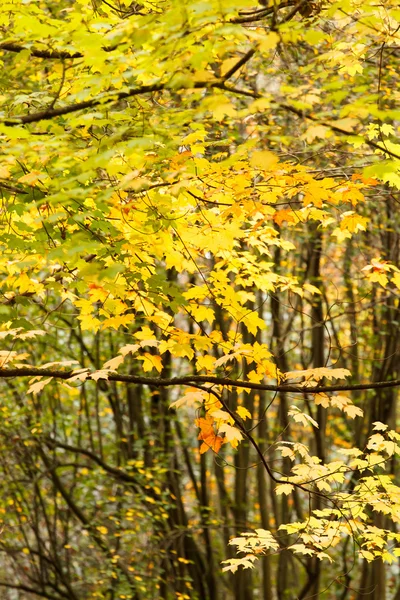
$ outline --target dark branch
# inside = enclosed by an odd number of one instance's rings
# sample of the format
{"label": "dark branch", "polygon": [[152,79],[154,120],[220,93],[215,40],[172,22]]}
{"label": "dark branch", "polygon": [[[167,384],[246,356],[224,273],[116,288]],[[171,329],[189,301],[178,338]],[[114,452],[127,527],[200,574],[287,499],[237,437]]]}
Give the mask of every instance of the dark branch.
{"label": "dark branch", "polygon": [[[146,85],[126,91],[95,98],[89,100],[55,109],[48,109],[31,114],[18,116],[1,121],[6,125],[11,126],[33,123],[45,120],[49,120],[55,117],[61,116],[82,110],[130,98],[136,96],[168,89],[167,83],[156,83],[158,84]],[[257,97],[260,95],[248,91],[235,88],[230,88],[225,85],[226,78],[222,81],[218,79],[211,81],[195,81],[187,87],[194,89],[217,88],[226,90],[236,94]]]}
{"label": "dark branch", "polygon": [[60,442],[51,438],[47,438],[46,443],[50,448],[60,448],[77,454],[81,454],[91,459],[105,471],[113,476],[118,480],[137,485],[137,478],[130,475],[121,469],[113,467],[107,464],[97,455],[89,450]]}
{"label": "dark branch", "polygon": [[[0,43],[0,50],[2,50],[17,53],[27,50],[29,51],[31,56],[39,58],[50,59],[72,59],[83,58],[85,55],[78,51],[74,52],[70,52],[65,50],[46,49],[44,50],[27,47],[17,43],[11,42]],[[115,44],[114,46],[106,46],[102,48],[103,51],[108,52],[114,51],[117,47]]]}
{"label": "dark branch", "polygon": [[93,98],[93,99],[70,105],[57,108],[43,110],[39,112],[4,120],[3,123],[9,126],[13,126],[23,124],[35,123],[44,120],[49,120],[55,117],[61,116],[89,108],[92,108],[100,105],[125,99],[138,95],[163,90],[165,86],[164,84],[152,84],[154,85],[143,86],[138,88],[134,88],[126,92],[117,93],[110,96]]}
{"label": "dark branch", "polygon": [[[35,113],[16,117],[2,121],[6,126],[14,126],[38,122],[44,120],[49,120],[55,117],[61,116],[89,108],[107,104],[140,95],[165,90],[169,87],[165,82],[131,89],[125,92],[121,92],[106,96],[94,98],[90,100],[54,109],[48,109]],[[226,84],[229,73],[233,74],[243,64],[253,56],[253,51],[249,51],[228,73],[222,80],[217,79],[213,81],[195,81],[188,89],[209,89],[216,88],[236,94],[257,98],[262,98],[261,94],[252,91],[239,89]],[[355,134],[328,122],[325,122],[292,106],[278,103],[278,108],[291,112],[302,118],[318,123],[342,135],[351,136]],[[399,155],[371,140],[363,138],[364,143],[370,147],[378,150],[394,158],[400,159]]]}
{"label": "dark branch", "polygon": [[244,65],[253,57],[255,53],[255,49],[251,49],[234,65],[223,75],[223,80],[227,80]]}
{"label": "dark branch", "polygon": [[[192,375],[170,378],[157,378],[118,374],[110,372],[104,379],[111,381],[134,384],[148,385],[158,387],[167,387],[181,385],[190,385],[194,383],[206,383],[224,386],[276,392],[287,392],[304,394],[343,391],[369,390],[400,387],[400,379],[385,381],[356,384],[322,385],[307,387],[301,385],[285,384],[278,385],[257,383],[223,377],[203,375]],[[26,368],[0,369],[0,378],[23,377],[52,377],[56,379],[67,380],[74,376],[75,372],[27,367]],[[96,380],[96,372],[86,374],[88,380]]]}
{"label": "dark branch", "polygon": [[[322,121],[318,118],[304,112],[290,105],[282,104],[278,104],[279,108],[281,108],[298,116],[319,124],[328,128],[332,131],[337,133],[341,135],[352,136],[358,135],[353,132],[348,131],[331,123]],[[393,152],[377,143],[372,140],[369,140],[362,136],[363,138],[363,142],[370,147],[378,150],[394,158],[400,159],[400,155]]]}
{"label": "dark branch", "polygon": [[0,587],[4,587],[8,588],[22,591],[50,600],[59,600],[59,596],[54,596],[44,591],[40,591],[25,585],[11,583],[0,581]]}

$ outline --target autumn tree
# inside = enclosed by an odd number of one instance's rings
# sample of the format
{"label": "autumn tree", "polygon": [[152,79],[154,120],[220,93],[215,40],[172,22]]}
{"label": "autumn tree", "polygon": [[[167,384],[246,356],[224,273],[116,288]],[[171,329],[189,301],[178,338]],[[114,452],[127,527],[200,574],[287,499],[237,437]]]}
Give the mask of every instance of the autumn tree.
{"label": "autumn tree", "polygon": [[1,206],[0,259],[0,473],[0,586],[5,600],[165,599],[266,600],[317,597],[364,600],[399,600],[398,570],[400,504],[398,415],[400,282],[398,105],[400,13],[395,0],[379,3],[363,0],[262,2],[257,7],[249,0],[151,1],[5,0],[1,4],[0,177]]}

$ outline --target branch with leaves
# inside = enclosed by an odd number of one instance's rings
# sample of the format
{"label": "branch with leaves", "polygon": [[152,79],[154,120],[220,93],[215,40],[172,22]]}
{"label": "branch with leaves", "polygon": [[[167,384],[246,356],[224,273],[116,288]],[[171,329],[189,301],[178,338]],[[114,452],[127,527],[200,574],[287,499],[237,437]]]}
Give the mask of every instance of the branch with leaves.
{"label": "branch with leaves", "polygon": [[67,381],[70,379],[77,380],[77,372],[85,381],[90,380],[94,381],[105,380],[129,384],[146,385],[156,387],[170,387],[183,385],[202,384],[216,385],[226,387],[285,393],[308,394],[349,391],[374,390],[400,387],[400,380],[384,381],[354,384],[327,385],[321,384],[316,385],[266,384],[208,375],[191,375],[169,378],[162,378],[119,374],[102,370],[98,372],[65,371],[41,368],[26,367],[24,368],[6,368],[0,369],[0,379],[27,377],[45,377]]}

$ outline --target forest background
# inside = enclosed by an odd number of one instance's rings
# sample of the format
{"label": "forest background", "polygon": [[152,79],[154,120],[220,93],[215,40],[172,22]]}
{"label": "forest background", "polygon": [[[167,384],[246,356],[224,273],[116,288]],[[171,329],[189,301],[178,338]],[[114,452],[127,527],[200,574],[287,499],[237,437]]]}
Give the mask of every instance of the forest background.
{"label": "forest background", "polygon": [[399,137],[400,10],[395,0],[266,0],[258,6],[249,0],[152,1],[96,0],[2,0],[0,16],[0,219],[0,518],[0,585],[2,599],[283,600],[314,598],[399,600],[400,515],[398,406],[400,286]]}

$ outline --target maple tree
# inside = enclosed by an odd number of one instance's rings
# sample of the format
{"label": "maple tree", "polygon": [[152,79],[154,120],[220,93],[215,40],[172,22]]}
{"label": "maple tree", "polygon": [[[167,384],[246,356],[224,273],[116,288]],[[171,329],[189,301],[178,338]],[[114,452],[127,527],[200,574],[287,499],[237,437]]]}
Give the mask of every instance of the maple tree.
{"label": "maple tree", "polygon": [[398,431],[400,255],[398,205],[400,157],[398,95],[400,12],[395,0],[286,1],[255,4],[249,0],[150,1],[3,1],[1,16],[0,168],[1,214],[0,292],[1,472],[0,586],[5,599],[41,597],[53,600],[99,598],[241,600],[325,597],[383,600],[400,597],[396,576],[400,551],[399,435]]}

